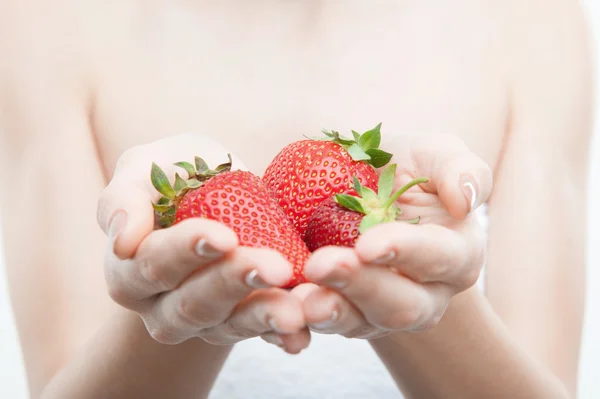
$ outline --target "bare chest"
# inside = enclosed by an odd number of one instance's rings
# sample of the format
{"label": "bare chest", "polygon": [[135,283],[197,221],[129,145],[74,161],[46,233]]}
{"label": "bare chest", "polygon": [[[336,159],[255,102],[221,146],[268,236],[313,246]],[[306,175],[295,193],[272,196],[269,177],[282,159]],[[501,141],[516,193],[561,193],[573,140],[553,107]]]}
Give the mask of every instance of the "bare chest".
{"label": "bare chest", "polygon": [[326,2],[325,6],[310,5],[306,2],[271,2],[277,6],[266,8],[207,6],[192,14],[188,9],[149,10],[115,24],[122,38],[112,46],[106,46],[95,101],[94,124],[104,162],[110,166],[126,148],[177,133],[194,131],[210,135],[243,160],[251,170],[261,173],[280,147],[305,135],[318,135],[322,128],[343,131],[366,130],[383,121],[383,134],[418,134],[432,132],[452,133],[461,136],[470,147],[489,162],[494,163],[503,137],[507,112],[506,81],[502,64],[502,46],[496,34],[500,28],[490,21],[496,21],[476,8],[459,15],[441,1],[438,6],[399,5],[403,2],[343,3]]}

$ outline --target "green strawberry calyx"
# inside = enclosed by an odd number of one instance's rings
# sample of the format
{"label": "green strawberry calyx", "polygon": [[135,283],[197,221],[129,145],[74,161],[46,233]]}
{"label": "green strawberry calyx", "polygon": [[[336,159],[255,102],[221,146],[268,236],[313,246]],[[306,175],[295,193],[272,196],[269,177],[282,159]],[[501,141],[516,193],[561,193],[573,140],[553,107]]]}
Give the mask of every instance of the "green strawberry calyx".
{"label": "green strawberry calyx", "polygon": [[178,162],[174,164],[187,172],[188,178],[184,179],[176,172],[173,186],[165,173],[156,163],[152,162],[151,175],[151,181],[154,188],[162,195],[157,202],[152,204],[159,227],[168,227],[174,224],[177,205],[183,196],[191,190],[199,188],[204,183],[213,177],[231,170],[232,162],[231,154],[227,154],[228,158],[227,162],[219,165],[213,170],[209,168],[206,162],[201,158],[196,156],[193,164],[186,162]]}
{"label": "green strawberry calyx", "polygon": [[[378,191],[377,193],[371,189],[362,185],[356,177],[353,178],[354,184],[354,190],[358,193],[358,197],[348,194],[338,194],[334,196],[334,200],[341,206],[345,208],[365,215],[361,221],[359,228],[361,234],[370,228],[382,223],[396,221],[402,212],[397,202],[400,196],[414,186],[423,183],[427,183],[430,179],[423,177],[414,179],[393,193],[397,164],[392,164],[385,169],[381,174],[378,183]],[[406,221],[406,222],[415,224],[420,222],[420,217]]]}
{"label": "green strawberry calyx", "polygon": [[339,132],[335,131],[321,130],[326,137],[322,138],[314,138],[317,140],[322,140],[331,141],[341,146],[346,150],[353,160],[358,161],[363,161],[377,168],[385,166],[392,159],[392,154],[379,149],[381,142],[381,129],[382,123],[379,123],[376,127],[361,134],[353,130],[352,131],[353,138],[352,139],[341,136]]}

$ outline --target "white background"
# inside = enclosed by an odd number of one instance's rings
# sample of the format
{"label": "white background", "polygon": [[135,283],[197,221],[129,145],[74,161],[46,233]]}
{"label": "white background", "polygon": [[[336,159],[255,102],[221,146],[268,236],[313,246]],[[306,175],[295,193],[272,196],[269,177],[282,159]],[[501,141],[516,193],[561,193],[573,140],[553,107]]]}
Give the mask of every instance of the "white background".
{"label": "white background", "polygon": [[[600,263],[600,124],[597,125],[592,151],[592,159],[590,179],[591,188],[589,203],[588,270],[588,303],[586,311],[586,324],[582,354],[580,388],[580,399],[595,399],[600,398],[600,271],[598,267]],[[0,245],[0,398],[13,399],[23,399],[27,397],[22,361],[8,298],[2,260],[3,254]],[[587,0],[583,3],[587,5],[595,36],[597,51],[600,55],[600,4],[592,0]],[[600,64],[599,62],[597,90],[600,94]],[[600,100],[598,110],[600,112]]]}

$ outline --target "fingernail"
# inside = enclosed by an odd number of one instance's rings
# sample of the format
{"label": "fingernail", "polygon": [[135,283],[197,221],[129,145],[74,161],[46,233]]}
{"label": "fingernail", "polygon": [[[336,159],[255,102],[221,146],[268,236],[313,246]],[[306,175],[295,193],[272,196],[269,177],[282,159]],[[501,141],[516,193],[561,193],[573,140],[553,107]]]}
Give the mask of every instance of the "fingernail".
{"label": "fingernail", "polygon": [[113,217],[110,223],[108,233],[109,238],[114,241],[123,231],[126,225],[127,219],[127,214],[123,211],[118,211]]}
{"label": "fingernail", "polygon": [[316,323],[312,325],[313,328],[317,330],[326,330],[332,327],[338,321],[339,317],[339,311],[335,309],[334,309],[330,318],[322,322]]}
{"label": "fingernail", "polygon": [[337,289],[341,289],[345,288],[348,284],[348,282],[342,281],[334,281],[327,284],[330,286]]}
{"label": "fingernail", "polygon": [[272,287],[262,279],[259,274],[257,270],[256,269],[251,271],[245,276],[245,283],[250,287],[256,289],[258,289],[267,288]]}
{"label": "fingernail", "polygon": [[459,182],[462,190],[466,198],[469,209],[469,213],[475,209],[477,202],[477,196],[478,186],[474,178],[470,176],[466,175],[461,175]]}
{"label": "fingernail", "polygon": [[195,252],[201,257],[211,259],[215,259],[223,255],[220,251],[216,249],[211,245],[209,244],[205,238],[201,238],[197,243],[195,247]]}
{"label": "fingernail", "polygon": [[382,256],[373,261],[374,264],[384,265],[387,264],[396,258],[397,254],[396,251],[392,250],[390,252],[385,255]]}
{"label": "fingernail", "polygon": [[285,333],[279,327],[274,317],[270,316],[267,318],[267,322],[269,326],[270,326],[272,330],[278,333]]}

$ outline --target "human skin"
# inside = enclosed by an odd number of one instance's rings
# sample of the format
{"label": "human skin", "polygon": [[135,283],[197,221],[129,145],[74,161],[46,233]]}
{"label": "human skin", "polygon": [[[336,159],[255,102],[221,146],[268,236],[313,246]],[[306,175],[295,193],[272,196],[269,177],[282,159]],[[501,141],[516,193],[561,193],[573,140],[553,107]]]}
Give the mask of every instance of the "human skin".
{"label": "human skin", "polygon": [[[393,152],[401,152],[404,137],[450,133],[493,170],[494,188],[490,196],[486,296],[471,288],[454,297],[438,325],[420,333],[394,332],[371,342],[407,397],[501,397],[509,391],[515,397],[575,397],[583,310],[586,172],[593,99],[588,31],[578,2],[564,0],[540,1],[369,2],[185,1],[145,3],[140,1],[4,0],[0,2],[0,150],[2,185],[11,195],[1,196],[8,278],[32,396],[50,398],[125,397],[146,392],[162,397],[207,396],[231,346],[216,346],[195,338],[176,345],[164,345],[153,339],[138,314],[115,304],[107,294],[103,265],[107,246],[108,216],[97,226],[98,197],[112,178],[118,161],[130,148],[193,131],[214,139],[258,175],[283,145],[326,128],[342,131],[365,130],[382,120],[383,134]],[[357,313],[351,293],[328,286],[326,276],[314,276],[323,287],[306,286],[296,293],[303,301],[301,314],[308,326],[325,320],[332,312],[316,313],[310,295],[326,294],[331,307],[340,306],[340,322],[361,324],[369,309]],[[367,269],[370,254],[357,248],[360,270]],[[120,249],[126,258],[138,249],[134,240]],[[304,339],[285,349],[294,352],[309,344],[305,328]],[[348,324],[334,324],[327,331],[340,333]],[[323,262],[338,267],[339,256]],[[201,234],[202,226],[185,235]]]}

